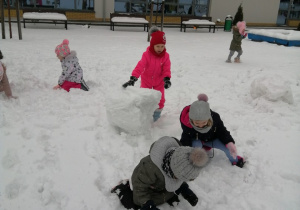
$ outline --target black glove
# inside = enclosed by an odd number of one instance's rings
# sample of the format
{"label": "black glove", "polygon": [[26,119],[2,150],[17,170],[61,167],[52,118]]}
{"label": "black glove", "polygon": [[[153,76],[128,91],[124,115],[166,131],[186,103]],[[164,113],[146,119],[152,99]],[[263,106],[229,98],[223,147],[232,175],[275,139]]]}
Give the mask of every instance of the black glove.
{"label": "black glove", "polygon": [[134,83],[138,80],[135,76],[131,76],[129,81],[122,85],[125,89],[127,86],[134,86]]}
{"label": "black glove", "polygon": [[194,193],[189,187],[187,183],[185,182],[184,182],[179,189],[174,192],[177,194],[179,194],[180,193],[183,197],[185,199],[193,206],[197,206],[196,205],[198,201],[198,198]]}
{"label": "black glove", "polygon": [[164,80],[164,84],[165,82],[164,87],[166,89],[167,89],[171,87],[170,77],[169,79],[169,77],[165,77]]}
{"label": "black glove", "polygon": [[153,200],[149,200],[144,204],[143,204],[140,210],[161,210],[157,208]]}

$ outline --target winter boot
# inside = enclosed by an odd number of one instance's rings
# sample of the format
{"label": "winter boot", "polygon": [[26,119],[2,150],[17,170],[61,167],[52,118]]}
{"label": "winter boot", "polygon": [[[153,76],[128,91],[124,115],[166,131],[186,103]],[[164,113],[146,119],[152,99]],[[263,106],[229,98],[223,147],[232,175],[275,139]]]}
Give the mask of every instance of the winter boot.
{"label": "winter boot", "polygon": [[154,111],[153,118],[154,122],[158,120],[159,119],[161,115],[162,109],[157,109]]}
{"label": "winter boot", "polygon": [[234,60],[235,63],[240,63],[240,58],[239,57],[235,57]]}
{"label": "winter boot", "polygon": [[231,63],[231,60],[227,59],[226,62],[227,63]]}
{"label": "winter boot", "polygon": [[243,157],[237,156],[238,161],[237,162],[233,162],[232,165],[235,165],[241,168],[243,168],[243,167],[246,162]]}
{"label": "winter boot", "polygon": [[85,91],[89,91],[89,87],[87,85],[84,80],[82,80],[81,85],[81,89]]}
{"label": "winter boot", "polygon": [[118,185],[111,189],[111,193],[116,193],[120,200],[120,201],[125,208],[127,209],[131,209],[138,210],[139,208],[139,206],[135,205],[133,201],[133,193],[131,189],[130,188],[129,180],[121,180]]}

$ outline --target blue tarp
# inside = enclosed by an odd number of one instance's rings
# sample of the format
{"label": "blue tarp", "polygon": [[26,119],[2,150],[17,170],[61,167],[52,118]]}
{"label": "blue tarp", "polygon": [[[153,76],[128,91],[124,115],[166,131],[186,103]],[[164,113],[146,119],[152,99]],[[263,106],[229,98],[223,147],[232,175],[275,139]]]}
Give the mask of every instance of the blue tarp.
{"label": "blue tarp", "polygon": [[271,37],[266,36],[262,35],[252,34],[254,33],[248,33],[248,39],[250,39],[254,41],[265,41],[270,43],[274,43],[287,46],[300,46],[300,40],[287,40]]}

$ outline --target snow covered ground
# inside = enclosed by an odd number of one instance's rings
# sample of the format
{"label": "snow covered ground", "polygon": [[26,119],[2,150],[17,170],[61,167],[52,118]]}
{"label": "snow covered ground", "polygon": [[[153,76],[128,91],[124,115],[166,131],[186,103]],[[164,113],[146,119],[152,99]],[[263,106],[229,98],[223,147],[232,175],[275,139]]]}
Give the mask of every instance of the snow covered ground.
{"label": "snow covered ground", "polygon": [[[172,87],[166,91],[166,103],[160,119],[156,122],[139,127],[137,122],[151,121],[151,113],[142,117],[137,104],[143,104],[142,110],[153,109],[153,103],[145,103],[155,91],[139,89],[139,82],[133,87],[122,89],[121,85],[129,79],[132,70],[149,44],[147,40],[147,33],[141,28],[116,27],[114,32],[106,26],[94,26],[90,28],[71,24],[66,31],[62,25],[46,24],[28,25],[26,29],[22,28],[23,40],[18,39],[17,26],[13,24],[13,38],[9,39],[8,28],[6,24],[6,40],[0,40],[8,75],[13,93],[18,99],[8,101],[2,92],[0,96],[0,178],[0,210],[118,210],[122,208],[116,195],[110,193],[110,188],[122,179],[130,177],[134,168],[142,157],[147,155],[151,144],[162,136],[181,137],[179,118],[182,109],[196,100],[198,93],[207,93],[212,110],[220,114],[227,128],[235,139],[239,155],[244,156],[248,162],[243,169],[231,165],[222,152],[215,150],[215,155],[201,172],[199,178],[189,184],[199,198],[197,207],[191,207],[183,198],[177,207],[170,207],[166,204],[158,207],[163,210],[186,210],[190,209],[219,210],[229,209],[236,210],[300,210],[300,204],[300,69],[300,47],[286,47],[264,42],[255,42],[245,39],[242,45],[244,52],[241,58],[242,63],[225,63],[229,50],[232,34],[219,29],[216,33],[209,33],[207,29],[188,29],[186,33],[180,32],[179,28],[164,28],[167,39],[167,50],[170,54],[172,66]],[[76,50],[90,91],[73,90],[69,92],[53,90],[61,71],[60,63],[54,52],[55,47],[65,38],[69,39],[71,50]],[[122,126],[127,124],[138,127],[139,132],[133,132],[132,127],[123,129],[117,128],[107,116],[119,117]],[[140,103],[130,103],[135,99]]]}

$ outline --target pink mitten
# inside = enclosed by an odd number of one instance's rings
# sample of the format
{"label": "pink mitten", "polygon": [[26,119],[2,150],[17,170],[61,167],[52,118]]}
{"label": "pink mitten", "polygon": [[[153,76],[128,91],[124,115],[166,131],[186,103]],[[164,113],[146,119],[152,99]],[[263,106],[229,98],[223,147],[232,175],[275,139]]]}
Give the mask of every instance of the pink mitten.
{"label": "pink mitten", "polygon": [[232,142],[228,143],[226,146],[229,150],[230,151],[230,155],[235,159],[237,156],[237,150],[235,144]]}

